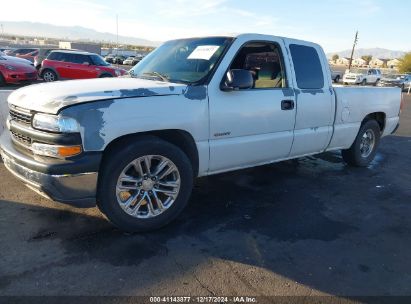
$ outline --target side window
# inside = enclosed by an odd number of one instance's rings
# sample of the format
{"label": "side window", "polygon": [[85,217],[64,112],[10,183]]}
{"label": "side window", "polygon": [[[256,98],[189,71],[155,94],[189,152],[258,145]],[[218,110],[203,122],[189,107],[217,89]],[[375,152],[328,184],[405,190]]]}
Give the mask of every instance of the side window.
{"label": "side window", "polygon": [[256,89],[283,88],[287,86],[286,77],[281,52],[277,44],[266,42],[254,42],[244,45],[239,51],[231,64],[230,69],[245,69],[252,72],[254,80],[254,84],[253,88]]}
{"label": "side window", "polygon": [[87,60],[86,56],[79,54],[72,54],[72,62],[78,64],[82,64],[87,61]]}
{"label": "side window", "polygon": [[294,65],[294,68],[297,82],[297,86],[301,89],[322,89],[324,86],[324,77],[321,64],[320,59],[317,52],[315,48],[301,45],[291,44],[290,47],[291,54]]}
{"label": "side window", "polygon": [[48,57],[48,59],[56,61],[64,61],[64,54],[62,53],[56,52],[51,53]]}

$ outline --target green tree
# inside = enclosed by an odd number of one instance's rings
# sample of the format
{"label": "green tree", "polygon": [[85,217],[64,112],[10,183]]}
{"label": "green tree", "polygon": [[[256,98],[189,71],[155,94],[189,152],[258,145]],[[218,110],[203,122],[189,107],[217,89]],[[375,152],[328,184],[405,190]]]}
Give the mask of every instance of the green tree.
{"label": "green tree", "polygon": [[332,60],[333,60],[335,64],[339,58],[339,56],[340,55],[336,54],[332,56]]}
{"label": "green tree", "polygon": [[411,52],[410,52],[406,54],[405,55],[404,57],[400,59],[400,63],[398,67],[400,73],[411,73]]}
{"label": "green tree", "polygon": [[371,60],[372,60],[372,56],[370,55],[367,55],[360,57],[365,61],[368,66]]}

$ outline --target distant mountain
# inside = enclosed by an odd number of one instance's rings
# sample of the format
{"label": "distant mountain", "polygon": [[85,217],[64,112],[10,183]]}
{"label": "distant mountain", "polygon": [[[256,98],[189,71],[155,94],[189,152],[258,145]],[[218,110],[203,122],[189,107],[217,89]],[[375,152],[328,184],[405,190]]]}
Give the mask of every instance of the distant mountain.
{"label": "distant mountain", "polygon": [[[363,56],[370,55],[377,58],[389,59],[400,58],[404,56],[406,52],[400,51],[396,51],[387,49],[379,48],[372,48],[368,49],[356,49],[354,54],[354,58],[362,57]],[[336,54],[340,56],[341,57],[350,57],[351,53],[352,50],[347,50],[339,52],[329,53],[328,52],[327,57],[330,58]]]}
{"label": "distant mountain", "polygon": [[[112,33],[104,33],[88,28],[77,26],[59,26],[50,24],[33,22],[12,22],[0,21],[4,28],[4,33],[8,34],[25,36],[50,38],[61,39],[79,40],[97,42],[117,42],[117,35]],[[120,44],[128,44],[146,46],[158,46],[161,42],[151,41],[135,37],[119,36],[118,39]]]}

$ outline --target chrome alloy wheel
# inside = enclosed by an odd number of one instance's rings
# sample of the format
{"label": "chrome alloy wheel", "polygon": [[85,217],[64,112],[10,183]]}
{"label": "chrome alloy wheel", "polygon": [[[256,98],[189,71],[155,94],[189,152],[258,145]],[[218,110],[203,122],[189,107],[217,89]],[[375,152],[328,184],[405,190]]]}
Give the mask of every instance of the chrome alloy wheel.
{"label": "chrome alloy wheel", "polygon": [[123,170],[118,179],[116,190],[117,201],[121,208],[128,214],[134,217],[144,219],[156,217],[170,208],[177,198],[180,188],[180,175],[178,170],[174,163],[169,159],[163,156],[155,155],[148,155],[139,158],[128,164]]}
{"label": "chrome alloy wheel", "polygon": [[50,71],[47,71],[43,73],[43,80],[46,82],[51,82],[55,81],[55,77],[54,73]]}
{"label": "chrome alloy wheel", "polygon": [[360,144],[360,149],[361,157],[366,158],[371,154],[374,148],[375,144],[375,135],[373,130],[369,129],[363,134]]}

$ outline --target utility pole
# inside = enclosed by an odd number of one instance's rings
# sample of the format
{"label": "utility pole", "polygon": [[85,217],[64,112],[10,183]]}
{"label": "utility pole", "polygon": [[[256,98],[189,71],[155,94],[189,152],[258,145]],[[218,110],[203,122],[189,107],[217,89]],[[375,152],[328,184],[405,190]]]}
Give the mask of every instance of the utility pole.
{"label": "utility pole", "polygon": [[349,62],[349,66],[348,70],[350,70],[352,65],[353,56],[354,54],[355,48],[358,42],[358,32],[357,30],[355,37],[352,50],[350,60]]}
{"label": "utility pole", "polygon": [[0,24],[1,32],[1,37],[3,40],[4,36],[4,28],[3,24]]}
{"label": "utility pole", "polygon": [[119,45],[119,41],[118,30],[118,13],[116,16],[116,25],[117,41],[117,52],[116,52],[118,56]]}

